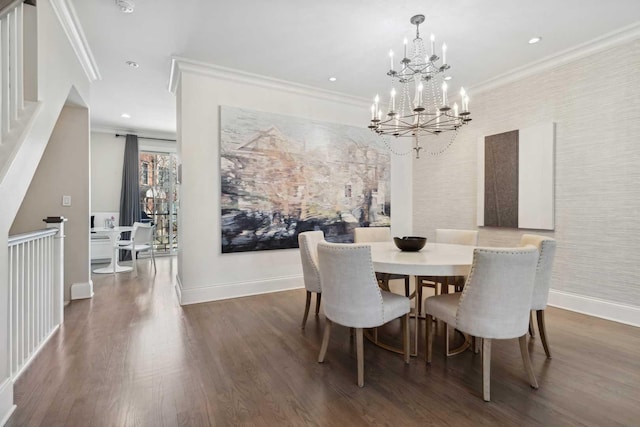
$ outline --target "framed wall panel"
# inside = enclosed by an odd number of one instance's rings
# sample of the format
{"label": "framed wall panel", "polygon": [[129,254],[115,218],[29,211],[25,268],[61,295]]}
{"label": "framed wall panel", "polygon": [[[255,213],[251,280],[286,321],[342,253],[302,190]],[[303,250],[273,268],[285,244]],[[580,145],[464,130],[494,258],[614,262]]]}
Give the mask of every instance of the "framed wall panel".
{"label": "framed wall panel", "polygon": [[485,226],[553,230],[554,226],[554,187],[555,129],[553,122],[478,138],[478,173],[477,222],[478,226]]}

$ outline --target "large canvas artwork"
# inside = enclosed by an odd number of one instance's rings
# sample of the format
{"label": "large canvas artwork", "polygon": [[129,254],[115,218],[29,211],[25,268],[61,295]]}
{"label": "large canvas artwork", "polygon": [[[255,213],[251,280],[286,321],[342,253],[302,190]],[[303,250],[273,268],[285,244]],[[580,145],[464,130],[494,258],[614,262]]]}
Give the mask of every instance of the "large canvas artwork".
{"label": "large canvas artwork", "polygon": [[323,230],[327,240],[334,242],[353,242],[353,228],[360,226],[390,226],[390,161],[388,152],[378,144],[369,129],[310,120],[240,108],[221,106],[221,140],[220,159],[221,181],[222,253],[292,248],[298,248],[297,235],[302,231]]}
{"label": "large canvas artwork", "polygon": [[484,226],[554,230],[554,123],[549,123],[479,138],[478,151],[478,226]]}

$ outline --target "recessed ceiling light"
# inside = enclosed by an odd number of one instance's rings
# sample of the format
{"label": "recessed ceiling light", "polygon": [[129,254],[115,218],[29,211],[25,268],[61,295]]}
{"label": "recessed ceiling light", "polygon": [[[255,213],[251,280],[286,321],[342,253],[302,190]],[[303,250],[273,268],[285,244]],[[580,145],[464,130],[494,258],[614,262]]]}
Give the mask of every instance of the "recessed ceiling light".
{"label": "recessed ceiling light", "polygon": [[335,77],[330,77],[327,79],[331,82],[334,82],[338,79]]}
{"label": "recessed ceiling light", "polygon": [[115,2],[120,11],[124,13],[131,13],[134,11],[135,5],[133,1],[134,0],[115,0]]}
{"label": "recessed ceiling light", "polygon": [[539,37],[535,37],[531,38],[528,42],[530,44],[534,44],[539,42],[543,38]]}
{"label": "recessed ceiling light", "polygon": [[128,119],[132,117],[129,114],[125,113],[124,113],[120,115],[122,116],[120,117]]}
{"label": "recessed ceiling light", "polygon": [[446,76],[445,75],[444,80],[448,81],[452,79],[452,76]]}
{"label": "recessed ceiling light", "polygon": [[126,61],[125,63],[130,67],[135,68],[139,68],[139,64],[137,62],[133,61]]}

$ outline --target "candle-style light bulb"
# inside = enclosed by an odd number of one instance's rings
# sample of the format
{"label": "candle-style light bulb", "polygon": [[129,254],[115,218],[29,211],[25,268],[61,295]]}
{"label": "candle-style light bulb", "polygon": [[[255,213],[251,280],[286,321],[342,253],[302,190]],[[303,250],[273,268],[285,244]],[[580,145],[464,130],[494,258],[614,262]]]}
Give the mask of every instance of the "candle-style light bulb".
{"label": "candle-style light bulb", "polygon": [[394,69],[394,63],[393,58],[394,60],[394,55],[393,50],[391,50],[389,51],[390,63],[390,70],[393,71]]}
{"label": "candle-style light bulb", "polygon": [[433,33],[430,35],[431,47],[431,56],[434,56],[435,54],[435,36]]}
{"label": "candle-style light bulb", "polygon": [[377,117],[376,114],[378,112],[379,108],[378,109],[379,103],[379,95],[376,95],[374,99],[374,118],[378,119],[379,118],[379,114]]}
{"label": "candle-style light bulb", "polygon": [[446,56],[447,48],[446,44],[444,43],[443,42],[442,49],[442,63],[443,65],[447,64]]}
{"label": "candle-style light bulb", "polygon": [[421,106],[422,104],[422,94],[424,87],[422,83],[423,82],[421,82],[418,87],[418,106]]}
{"label": "candle-style light bulb", "polygon": [[407,37],[404,37],[403,43],[404,47],[404,58],[407,58],[407,49],[408,41]]}
{"label": "candle-style light bulb", "polygon": [[391,93],[391,112],[395,112],[395,100],[396,92],[395,88],[392,88]]}
{"label": "candle-style light bulb", "polygon": [[447,104],[447,94],[448,86],[445,80],[442,85],[442,96],[443,104],[441,105],[446,106]]}
{"label": "candle-style light bulb", "polygon": [[469,99],[468,95],[465,95],[464,100],[464,111],[467,112],[469,111]]}
{"label": "candle-style light bulb", "polygon": [[458,117],[458,104],[456,103],[455,102],[453,107],[454,111],[454,117]]}
{"label": "candle-style light bulb", "polygon": [[466,93],[463,87],[461,87],[460,92],[460,96],[462,107],[462,112],[465,112],[465,105],[464,101],[466,94]]}

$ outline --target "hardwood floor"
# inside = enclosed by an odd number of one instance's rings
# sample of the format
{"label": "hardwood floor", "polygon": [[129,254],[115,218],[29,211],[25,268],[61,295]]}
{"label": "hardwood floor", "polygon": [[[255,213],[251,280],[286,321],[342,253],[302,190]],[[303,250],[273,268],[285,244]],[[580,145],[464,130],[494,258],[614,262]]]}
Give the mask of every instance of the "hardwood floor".
{"label": "hardwood floor", "polygon": [[[534,370],[540,386],[538,391],[529,387],[516,340],[493,342],[490,404],[482,401],[480,356],[469,352],[445,360],[441,339],[436,339],[433,364],[427,368],[424,358],[424,320],[420,328],[420,355],[405,366],[402,356],[381,349],[365,341],[365,388],[356,385],[355,343],[348,330],[335,324],[324,365],[316,362],[322,338],[324,316],[310,317],[305,330],[299,329],[305,302],[305,289],[181,307],[175,296],[175,259],[158,258],[156,277],[145,263],[140,264],[138,279],[132,280],[129,273],[94,276],[95,298],[73,302],[65,309],[65,323],[16,383],[16,409],[7,426],[143,426],[316,425],[320,426],[393,425],[475,426],[480,425],[589,425],[593,426],[640,425],[640,329],[548,307],[546,319],[553,360],[547,360],[538,336],[529,342]],[[399,332],[400,321],[381,333]]]}

